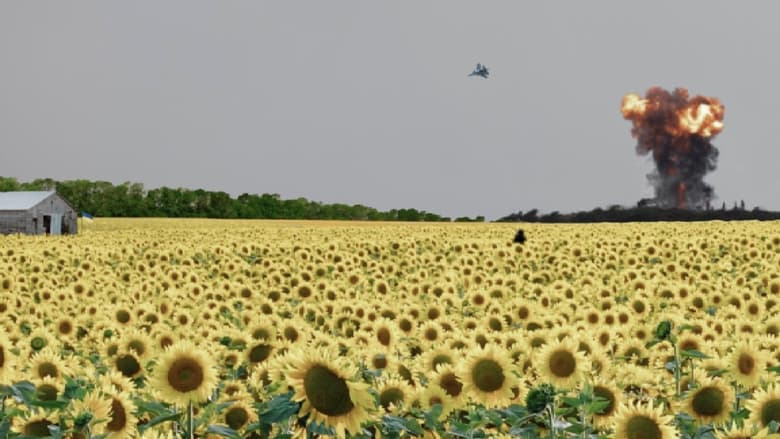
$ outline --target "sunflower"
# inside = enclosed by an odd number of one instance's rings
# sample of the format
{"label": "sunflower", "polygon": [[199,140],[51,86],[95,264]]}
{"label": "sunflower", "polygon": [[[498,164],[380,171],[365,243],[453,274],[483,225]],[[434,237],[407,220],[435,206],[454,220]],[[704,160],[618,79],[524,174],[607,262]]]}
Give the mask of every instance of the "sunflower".
{"label": "sunflower", "polygon": [[464,401],[467,394],[463,390],[463,383],[457,374],[454,366],[447,364],[442,364],[436,368],[436,370],[433,374],[429,375],[429,384],[435,384],[441,387],[452,399],[453,405],[457,407],[461,406]]}
{"label": "sunflower", "polygon": [[25,344],[23,346],[26,348],[28,348],[31,355],[41,350],[54,344],[54,340],[49,331],[43,328],[39,328],[34,330],[27,336]]}
{"label": "sunflower", "polygon": [[132,379],[136,378],[144,374],[143,364],[134,351],[127,351],[125,352],[118,352],[112,359],[116,370],[126,377]]}
{"label": "sunflower", "polygon": [[427,321],[417,329],[417,335],[416,339],[427,346],[431,346],[436,345],[440,342],[443,334],[441,327],[436,321]]}
{"label": "sunflower", "polygon": [[4,334],[0,334],[0,383],[7,383],[9,377],[14,375],[16,371],[16,357],[11,351],[14,347],[8,338]]}
{"label": "sunflower", "polygon": [[598,346],[606,353],[610,354],[614,353],[614,349],[616,348],[616,341],[618,338],[614,328],[604,326],[602,327],[592,328],[590,332],[591,336]]}
{"label": "sunflower", "polygon": [[381,345],[386,349],[392,349],[398,342],[400,335],[394,322],[383,317],[374,323],[371,336],[373,341]]}
{"label": "sunflower", "polygon": [[80,429],[89,425],[89,429],[92,434],[98,435],[105,432],[106,425],[110,420],[110,414],[112,405],[111,400],[101,395],[97,392],[93,392],[86,395],[80,400],[75,400],[73,403],[74,424],[83,424],[74,426]]}
{"label": "sunflower", "polygon": [[114,392],[123,392],[130,395],[136,391],[136,385],[134,381],[126,376],[119,370],[110,370],[105,374],[100,376],[99,383],[104,389],[113,389]]}
{"label": "sunflower", "polygon": [[470,398],[483,404],[488,407],[497,407],[505,405],[512,399],[513,395],[511,388],[517,385],[518,381],[514,373],[514,368],[510,365],[509,355],[501,348],[495,345],[489,345],[484,348],[475,348],[470,351],[465,361],[461,362],[457,375],[463,381],[463,390]]}
{"label": "sunflower", "polygon": [[33,355],[30,361],[30,371],[34,378],[44,378],[48,376],[57,379],[61,378],[70,372],[70,369],[65,361],[55,352],[53,348],[48,347],[39,351]]}
{"label": "sunflower", "polygon": [[442,409],[438,419],[445,419],[454,409],[453,399],[448,395],[444,389],[434,384],[435,385],[430,385],[419,394],[420,406],[426,411],[430,411],[435,405],[440,405]]}
{"label": "sunflower", "polygon": [[728,369],[731,375],[738,384],[749,388],[758,384],[762,377],[762,373],[765,368],[766,362],[766,355],[751,341],[747,340],[739,343],[731,353],[728,358]]}
{"label": "sunflower", "polygon": [[481,327],[486,328],[490,331],[500,332],[505,328],[506,324],[501,315],[492,314],[484,317],[482,322]]}
{"label": "sunflower", "polygon": [[566,389],[573,388],[581,378],[584,372],[588,371],[590,367],[584,354],[577,350],[578,345],[576,341],[572,339],[566,339],[562,341],[553,340],[543,347],[536,358],[535,365],[542,378],[546,380],[557,388]]}
{"label": "sunflower", "polygon": [[72,317],[67,315],[63,315],[55,321],[56,333],[57,337],[60,341],[71,342],[75,338],[76,332],[77,327],[75,321]]}
{"label": "sunflower", "polygon": [[0,292],[7,292],[11,291],[14,287],[14,283],[13,276],[11,275],[5,275],[7,276],[0,277]]}
{"label": "sunflower", "polygon": [[22,435],[28,437],[51,437],[51,433],[48,427],[58,425],[53,415],[48,415],[48,414],[36,411],[31,411],[22,416],[17,416],[13,418],[13,423],[12,430]]}
{"label": "sunflower", "polygon": [[[660,377],[650,369],[632,364],[626,364],[614,369],[616,383],[626,393],[630,393],[640,395],[645,395],[654,392]],[[664,382],[670,381],[661,375],[660,379]]]}
{"label": "sunflower", "polygon": [[52,401],[56,400],[58,396],[64,389],[63,379],[55,378],[47,375],[46,377],[33,380],[37,397],[42,401]]}
{"label": "sunflower", "polygon": [[671,439],[677,437],[675,429],[672,423],[672,416],[664,415],[662,406],[654,408],[652,404],[643,405],[639,404],[634,405],[622,404],[615,415],[615,438],[620,439]]}
{"label": "sunflower", "polygon": [[132,306],[123,304],[116,304],[110,314],[112,318],[112,321],[120,327],[126,327],[130,325],[135,319],[135,318],[132,312]]}
{"label": "sunflower", "polygon": [[747,423],[763,428],[768,427],[771,422],[780,422],[780,385],[774,384],[769,387],[758,391],[754,393],[754,398],[750,400],[746,403],[746,407],[750,410],[750,416]]}
{"label": "sunflower", "polygon": [[368,368],[374,370],[391,370],[394,362],[395,362],[394,356],[387,351],[382,345],[375,345],[366,350],[365,359]]}
{"label": "sunflower", "polygon": [[354,367],[344,364],[344,360],[336,361],[337,355],[323,348],[311,348],[289,354],[288,362],[287,381],[295,391],[294,400],[304,402],[299,413],[300,418],[309,414],[309,420],[324,424],[335,429],[338,436],[343,437],[346,431],[353,435],[360,431],[360,424],[371,417],[367,410],[374,405],[366,384],[352,379],[357,373]]}
{"label": "sunflower", "polygon": [[608,355],[600,348],[595,348],[587,357],[590,363],[590,371],[594,376],[609,377],[615,376],[614,375],[613,363]]}
{"label": "sunflower", "polygon": [[191,402],[201,402],[207,399],[218,382],[214,362],[204,350],[187,341],[180,341],[170,346],[160,357],[150,379],[151,387],[160,392],[160,398],[171,403],[185,406]]}
{"label": "sunflower", "polygon": [[223,382],[223,387],[220,396],[220,401],[233,401],[241,399],[247,396],[249,393],[246,388],[245,381],[233,380],[227,380]]}
{"label": "sunflower", "polygon": [[622,357],[627,361],[642,366],[647,366],[649,362],[649,353],[643,342],[636,340],[628,340],[620,343],[617,349],[618,356]]}
{"label": "sunflower", "polygon": [[133,330],[123,332],[119,342],[119,348],[123,351],[132,351],[141,363],[152,354],[154,345],[150,336],[146,332],[136,329],[131,329]]}
{"label": "sunflower", "polygon": [[578,317],[586,323],[590,327],[598,327],[602,322],[602,318],[601,311],[591,305],[590,305],[578,311]]}
{"label": "sunflower", "polygon": [[171,345],[176,341],[182,338],[177,329],[171,329],[159,327],[157,327],[152,335],[152,339],[154,340],[154,345],[156,345],[158,351],[164,351],[167,347]]}
{"label": "sunflower", "polygon": [[407,359],[402,362],[400,361],[396,362],[393,368],[389,371],[399,376],[407,382],[411,386],[415,386],[418,384],[416,381],[412,371],[417,369],[414,367],[416,364],[415,358],[410,358],[412,359]]}
{"label": "sunflower", "polygon": [[263,339],[268,341],[272,341],[276,339],[276,327],[267,320],[269,319],[261,318],[256,318],[247,326],[247,331],[254,340],[259,340]]}
{"label": "sunflower", "polygon": [[715,430],[715,439],[758,439],[769,438],[764,432],[754,432],[754,429],[749,426],[740,427],[735,423],[729,428],[723,431]]}
{"label": "sunflower", "polygon": [[246,382],[249,387],[259,394],[262,392],[275,381],[281,381],[279,380],[273,380],[272,371],[277,371],[280,369],[272,369],[266,364],[255,367],[250,374]]}
{"label": "sunflower", "polygon": [[220,413],[220,420],[231,429],[239,431],[246,426],[258,420],[256,412],[252,407],[252,402],[248,399],[239,399],[226,409]]}
{"label": "sunflower", "polygon": [[169,324],[175,325],[177,327],[182,328],[187,327],[192,325],[194,316],[193,311],[186,309],[184,310],[175,312],[171,317]]}
{"label": "sunflower", "polygon": [[387,412],[394,412],[408,405],[414,393],[413,389],[405,380],[398,376],[390,375],[389,377],[382,380],[377,389],[378,393],[379,405]]}
{"label": "sunflower", "polygon": [[677,346],[680,351],[687,350],[693,350],[705,353],[708,353],[708,347],[705,343],[702,337],[694,333],[688,332],[678,337]]}
{"label": "sunflower", "polygon": [[405,335],[409,335],[415,330],[417,326],[417,322],[412,317],[401,316],[395,320],[396,327]]}
{"label": "sunflower", "polygon": [[432,372],[436,370],[437,366],[442,365],[451,365],[455,364],[460,355],[456,355],[453,350],[445,346],[440,346],[425,351],[420,358],[420,363],[424,369],[425,372]]}
{"label": "sunflower", "polygon": [[113,389],[109,389],[105,397],[111,401],[111,408],[109,420],[105,426],[106,439],[127,439],[134,436],[138,420],[134,414],[136,408],[129,395],[124,392],[117,392]]}
{"label": "sunflower", "polygon": [[272,358],[275,352],[275,346],[269,341],[263,338],[259,339],[253,339],[251,343],[247,344],[244,353],[245,360],[252,368]]}
{"label": "sunflower", "polygon": [[718,378],[703,377],[697,376],[697,386],[694,390],[689,391],[683,403],[683,410],[702,424],[719,424],[729,419],[730,413],[735,400],[735,396],[734,389],[722,380]]}
{"label": "sunflower", "polygon": [[622,397],[622,393],[615,385],[604,379],[598,378],[592,384],[593,396],[606,400],[607,405],[596,413],[593,413],[593,424],[599,428],[608,428],[612,423],[617,410],[621,403]]}
{"label": "sunflower", "polygon": [[644,344],[649,340],[653,331],[647,324],[640,323],[636,323],[630,327],[629,334],[630,338],[638,341]]}

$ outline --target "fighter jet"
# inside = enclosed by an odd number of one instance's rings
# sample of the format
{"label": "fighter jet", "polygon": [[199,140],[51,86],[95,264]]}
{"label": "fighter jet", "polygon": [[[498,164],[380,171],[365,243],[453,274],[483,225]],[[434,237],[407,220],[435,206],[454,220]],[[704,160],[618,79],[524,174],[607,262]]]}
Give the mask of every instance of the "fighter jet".
{"label": "fighter jet", "polygon": [[473,72],[468,75],[469,76],[480,76],[484,78],[484,79],[488,79],[489,75],[489,71],[488,68],[480,63],[477,63],[477,64]]}

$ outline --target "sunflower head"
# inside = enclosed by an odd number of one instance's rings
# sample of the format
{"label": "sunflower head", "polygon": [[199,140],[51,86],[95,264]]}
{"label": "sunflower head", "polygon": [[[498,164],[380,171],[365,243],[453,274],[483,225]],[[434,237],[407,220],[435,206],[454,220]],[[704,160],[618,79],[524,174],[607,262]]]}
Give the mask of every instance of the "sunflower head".
{"label": "sunflower head", "polygon": [[131,401],[129,395],[123,392],[117,392],[113,388],[109,389],[103,389],[111,403],[110,415],[108,421],[105,425],[105,431],[110,434],[110,437],[129,437],[131,433],[135,430],[138,421],[134,414],[136,409],[134,405]]}
{"label": "sunflower head", "polygon": [[620,403],[622,394],[617,387],[606,380],[600,379],[596,379],[592,387],[593,397],[602,402],[603,407],[593,415],[593,423],[598,427],[605,427],[611,424]]}
{"label": "sunflower head", "polygon": [[308,349],[289,354],[290,365],[286,375],[288,382],[295,390],[295,400],[303,401],[300,416],[310,415],[312,421],[319,422],[335,429],[338,435],[343,436],[346,430],[352,434],[360,430],[360,424],[368,418],[367,408],[373,406],[373,398],[367,391],[367,384],[351,379],[357,374],[355,368],[347,365],[343,359],[330,350],[320,348]]}
{"label": "sunflower head", "polygon": [[26,415],[26,416],[14,418],[13,430],[26,437],[52,437],[48,426],[57,426],[56,421],[51,417],[43,413],[31,412]]}
{"label": "sunflower head", "polygon": [[640,405],[642,404],[630,405],[624,404],[618,410],[615,420],[615,437],[631,439],[671,439],[677,436],[672,423],[672,418],[667,415],[663,415],[663,406],[655,408],[651,405]]}
{"label": "sunflower head", "polygon": [[429,382],[440,386],[452,399],[455,406],[459,406],[464,399],[465,396],[463,383],[456,370],[452,365],[444,365],[438,367],[435,372],[429,377]]}
{"label": "sunflower head", "polygon": [[754,393],[754,398],[746,403],[746,407],[750,410],[751,414],[748,422],[761,428],[768,427],[773,422],[780,423],[780,385],[774,384],[767,388]]}
{"label": "sunflower head", "polygon": [[554,340],[546,345],[542,349],[538,356],[537,368],[542,377],[546,378],[553,385],[560,388],[572,388],[579,380],[585,371],[591,369],[584,354],[577,349],[578,345],[576,341],[570,339],[566,339],[562,341]]}
{"label": "sunflower head", "polygon": [[135,353],[131,351],[119,353],[113,358],[114,365],[117,371],[118,371],[127,378],[135,378],[143,374],[144,372],[141,361]]}
{"label": "sunflower head", "polygon": [[746,387],[752,387],[758,384],[761,380],[766,363],[766,354],[761,350],[751,341],[744,341],[737,344],[731,353],[728,358],[728,369],[731,375],[737,383]]}
{"label": "sunflower head", "polygon": [[55,350],[50,347],[46,347],[32,356],[31,361],[31,368],[34,378],[38,378],[42,379],[47,377],[60,378],[69,373],[70,369],[60,355]]}
{"label": "sunflower head", "polygon": [[697,383],[697,387],[689,391],[683,403],[683,410],[703,424],[718,424],[728,420],[735,398],[734,388],[719,378],[710,378],[699,374],[695,376]]}
{"label": "sunflower head", "polygon": [[245,358],[250,365],[256,365],[266,361],[271,358],[274,352],[274,346],[269,342],[262,338],[247,345],[245,352]]}
{"label": "sunflower head", "polygon": [[239,400],[225,410],[222,415],[225,424],[230,428],[238,431],[250,424],[258,419],[256,412],[252,407],[250,401],[246,400]]}
{"label": "sunflower head", "polygon": [[407,405],[411,399],[414,393],[411,387],[401,378],[396,376],[388,378],[382,381],[378,389],[378,393],[379,405],[386,411],[393,412]]}
{"label": "sunflower head", "polygon": [[184,405],[190,402],[201,402],[206,400],[217,383],[217,378],[213,361],[204,350],[187,341],[180,341],[170,346],[162,355],[152,374],[150,382],[154,389],[158,390],[162,399],[170,403]]}

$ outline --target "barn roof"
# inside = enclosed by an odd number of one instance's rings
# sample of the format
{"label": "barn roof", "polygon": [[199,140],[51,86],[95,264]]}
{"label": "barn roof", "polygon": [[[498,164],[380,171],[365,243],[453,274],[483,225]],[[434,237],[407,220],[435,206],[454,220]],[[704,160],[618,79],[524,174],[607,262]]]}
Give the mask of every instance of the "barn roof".
{"label": "barn roof", "polygon": [[7,210],[26,210],[33,207],[51,195],[55,193],[54,191],[28,191],[26,192],[0,192],[0,211]]}

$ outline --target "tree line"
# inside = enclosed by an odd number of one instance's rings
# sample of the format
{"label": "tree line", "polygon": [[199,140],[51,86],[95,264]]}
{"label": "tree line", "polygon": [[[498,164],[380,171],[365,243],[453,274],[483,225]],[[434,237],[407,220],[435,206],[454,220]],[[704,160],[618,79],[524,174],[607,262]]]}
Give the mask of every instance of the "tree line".
{"label": "tree line", "polygon": [[[87,212],[94,216],[111,217],[182,217],[236,219],[305,219],[450,222],[451,218],[411,208],[382,211],[364,205],[328,204],[308,200],[304,198],[282,199],[279,194],[254,194],[244,193],[235,198],[224,192],[199,189],[174,188],[164,187],[146,190],[142,184],[127,182],[116,185],[109,182],[80,179],[64,181],[57,181],[50,178],[41,178],[26,182],[19,182],[15,177],[0,177],[0,192],[15,191],[44,191],[55,190],[80,212]],[[484,221],[484,217],[459,217],[454,221]]]}
{"label": "tree line", "polygon": [[583,223],[606,222],[645,222],[668,221],[703,221],[722,220],[726,221],[741,220],[780,220],[780,212],[767,211],[756,207],[751,210],[746,210],[743,201],[738,208],[736,203],[733,208],[727,210],[725,202],[720,209],[690,209],[668,208],[649,206],[640,206],[629,208],[617,205],[613,205],[606,209],[598,208],[591,210],[564,214],[556,211],[546,214],[540,214],[536,208],[526,212],[521,211],[508,215],[497,220],[499,222],[529,222],[552,223]]}

